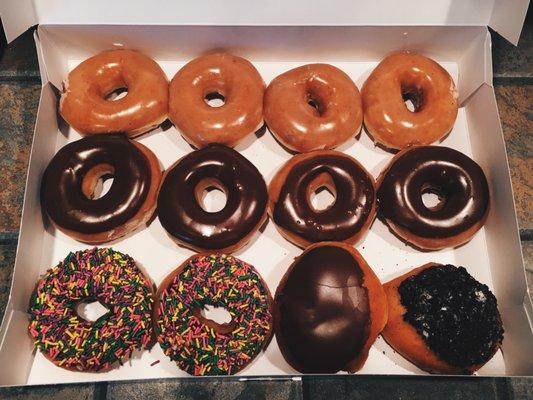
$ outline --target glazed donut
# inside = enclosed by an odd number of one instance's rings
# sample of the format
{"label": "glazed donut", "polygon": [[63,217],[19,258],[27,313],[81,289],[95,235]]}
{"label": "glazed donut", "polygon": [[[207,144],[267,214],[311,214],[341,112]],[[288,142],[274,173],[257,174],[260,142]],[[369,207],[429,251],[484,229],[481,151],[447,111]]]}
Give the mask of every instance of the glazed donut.
{"label": "glazed donut", "polygon": [[[28,331],[37,349],[48,359],[58,366],[70,370],[95,372],[108,370],[128,360],[134,351],[149,347],[152,341],[152,311],[154,286],[139,269],[131,257],[108,248],[94,248],[69,254],[64,260],[48,271],[39,281],[31,297],[28,311],[30,320]],[[97,300],[107,308],[108,312],[93,322],[88,321],[79,316],[76,310],[78,304]]]}
{"label": "glazed donut", "polygon": [[462,267],[429,263],[413,270],[383,285],[387,296],[389,314],[387,324],[382,333],[383,337],[395,350],[420,368],[431,373],[450,374],[471,374],[488,362],[501,346],[504,333],[496,299],[487,286],[478,282]]}
{"label": "glazed donut", "polygon": [[[340,152],[329,150],[321,150],[294,156],[282,166],[269,184],[269,201],[268,212],[279,231],[286,239],[301,247],[305,247],[315,242],[328,241],[341,241],[351,244],[358,242],[367,231],[376,216],[376,199],[374,178],[353,158]],[[325,209],[319,211],[312,205],[311,198],[314,192],[326,187],[335,197],[334,203]]]}
{"label": "glazed donut", "polygon": [[294,261],[285,274],[277,289],[274,302],[274,328],[277,342],[286,361],[294,368],[302,373],[334,373],[340,370],[356,372],[364,365],[370,348],[385,325],[387,318],[387,301],[380,281],[360,254],[353,247],[343,243],[323,242],[309,247]]}
{"label": "glazed donut", "polygon": [[[94,244],[111,241],[123,236],[149,221],[155,210],[157,194],[162,174],[157,158],[148,148],[138,142],[131,141],[123,135],[117,134],[89,136],[68,144],[61,148],[48,165],[43,176],[41,186],[41,205],[57,229],[79,241]],[[94,199],[94,191],[100,179],[111,174],[114,179],[108,192],[98,199]]]}
{"label": "glazed donut", "polygon": [[[268,288],[256,270],[250,265],[230,255],[214,254],[192,256],[166,278],[159,288],[154,309],[154,317],[157,339],[164,353],[184,371],[192,375],[229,375],[236,374],[244,368],[263,350],[268,346],[272,333],[272,300]],[[231,316],[231,322],[220,324],[202,315],[202,310],[208,305],[225,309]]]}
{"label": "glazed donut", "polygon": [[278,76],[269,84],[265,93],[264,104],[264,115],[267,126],[280,143],[289,149],[298,152],[305,152],[316,150],[333,149],[359,133],[363,118],[361,97],[358,89],[349,76],[339,69],[331,65],[325,64],[309,64],[291,70]]}
{"label": "glazed donut", "polygon": [[[490,198],[487,180],[480,166],[467,156],[451,148],[436,146],[417,146],[399,152],[381,174],[378,180],[378,214],[388,225],[392,231],[402,239],[418,248],[426,250],[435,250],[458,246],[469,241],[472,237],[483,225],[488,214]],[[424,204],[422,196],[428,192],[438,196],[440,203],[431,207]]]}
{"label": "glazed donut", "polygon": [[[61,95],[59,110],[63,118],[77,131],[82,134],[91,134],[123,132],[132,137],[148,131],[158,126],[167,118],[168,108],[168,81],[164,73],[157,63],[148,57],[138,52],[130,50],[113,50],[103,52],[86,60],[70,72]],[[113,101],[108,97],[116,91],[123,88],[127,89],[127,96]]]}
{"label": "glazed donut", "polygon": [[[191,61],[178,71],[170,83],[169,100],[169,118],[187,141],[195,147],[200,148],[212,143],[216,143],[233,147],[246,136],[260,129],[263,124],[263,97],[265,85],[261,76],[254,66],[247,59],[224,53],[217,53],[199,57]],[[207,102],[214,99],[223,100],[223,106],[212,106]]]}
{"label": "glazed donut", "polygon": [[[365,128],[375,141],[388,148],[395,149],[402,149],[412,145],[428,145],[441,139],[449,133],[453,127],[458,111],[457,94],[453,80],[446,70],[436,62],[421,55],[409,53],[396,53],[387,57],[376,67],[363,85],[362,94]],[[405,101],[411,101],[414,111],[408,110]]]}
{"label": "glazed donut", "polygon": [[[199,251],[233,252],[247,244],[255,232],[263,225],[267,217],[266,210],[268,199],[268,194],[265,181],[255,166],[238,152],[228,147],[214,144],[186,155],[169,168],[165,173],[158,198],[157,211],[162,226],[177,244]],[[226,194],[226,203],[221,210],[214,212],[206,211],[203,206],[204,190],[215,187]]]}

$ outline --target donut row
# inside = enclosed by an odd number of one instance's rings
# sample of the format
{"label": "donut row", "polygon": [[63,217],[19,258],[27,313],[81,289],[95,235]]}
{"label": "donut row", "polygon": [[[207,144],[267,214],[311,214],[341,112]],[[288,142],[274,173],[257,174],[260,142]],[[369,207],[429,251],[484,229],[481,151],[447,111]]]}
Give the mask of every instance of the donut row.
{"label": "donut row", "polygon": [[[482,170],[473,160],[456,150],[439,146],[414,146],[399,152],[379,176],[376,184],[373,178],[358,161],[346,154],[332,150],[315,151],[294,156],[279,169],[267,187],[258,169],[240,153],[226,146],[215,144],[187,154],[167,169],[161,179],[161,170],[155,156],[148,148],[119,134],[90,136],[68,144],[59,150],[45,170],[42,180],[42,206],[58,229],[82,242],[97,244],[117,239],[149,221],[155,210],[162,226],[176,243],[197,251],[233,252],[247,244],[256,231],[265,223],[268,213],[282,236],[301,247],[324,241],[337,241],[353,244],[359,242],[373,222],[377,212],[397,236],[418,248],[432,250],[458,246],[468,241],[483,225],[489,209],[489,191],[486,178]],[[216,188],[225,193],[226,202],[221,210],[214,212],[206,210],[203,200],[206,190]],[[312,198],[318,190],[328,190],[335,198],[324,210],[313,205]],[[114,180],[109,192],[99,198],[94,198],[95,186],[107,174],[113,174]],[[440,199],[434,206],[424,204],[423,195],[430,192]]]}
{"label": "donut row", "polygon": [[[451,131],[457,115],[458,106],[455,85],[452,78],[438,63],[421,55],[404,52],[389,55],[374,69],[364,84],[361,95],[355,84],[346,73],[329,64],[309,64],[288,71],[275,78],[267,87],[256,68],[248,61],[240,57],[224,53],[209,54],[192,60],[178,71],[169,84],[165,74],[156,62],[143,54],[130,50],[104,51],[84,61],[70,72],[62,93],[59,110],[64,119],[81,134],[124,133],[133,137],[155,128],[168,117],[189,143],[199,148],[215,143],[232,147],[245,137],[260,129],[264,121],[279,142],[292,151],[301,152],[332,149],[359,134],[363,121],[367,131],[374,140],[387,148],[401,149],[414,145],[428,145],[441,139]],[[128,92],[124,97],[117,97],[118,92]]]}
{"label": "donut row", "polygon": [[[289,266],[272,299],[268,287],[254,267],[230,255],[220,254],[198,254],[191,257],[165,278],[157,290],[131,257],[108,248],[97,248],[71,253],[39,280],[30,300],[28,332],[38,350],[53,363],[68,370],[98,372],[111,369],[131,358],[133,352],[151,348],[155,338],[163,351],[182,370],[192,375],[235,375],[248,365],[267,347],[274,332],[282,354],[291,367],[302,373],[334,373],[340,371],[356,372],[364,365],[371,347],[379,334],[399,353],[422,369],[432,373],[472,373],[489,361],[502,345],[503,329],[496,299],[487,286],[478,282],[462,267],[430,263],[415,269],[383,285],[361,255],[351,246],[337,242],[322,242],[309,247]],[[100,302],[109,311],[95,321],[88,321],[78,314],[77,306],[92,300]],[[225,309],[231,317],[229,322],[219,323],[203,315],[207,306]]]}

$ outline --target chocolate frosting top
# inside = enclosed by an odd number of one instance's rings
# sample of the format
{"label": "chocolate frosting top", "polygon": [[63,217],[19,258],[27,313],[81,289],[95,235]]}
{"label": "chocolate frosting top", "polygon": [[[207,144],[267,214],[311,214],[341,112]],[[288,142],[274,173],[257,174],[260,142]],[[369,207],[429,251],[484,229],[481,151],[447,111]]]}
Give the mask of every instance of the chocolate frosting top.
{"label": "chocolate frosting top", "polygon": [[[480,166],[467,156],[453,149],[439,146],[419,146],[407,151],[396,160],[385,173],[377,194],[379,215],[404,228],[418,236],[428,238],[443,238],[455,236],[465,231],[483,219],[489,207],[489,190],[487,180]],[[438,207],[428,208],[423,203],[422,194],[430,192],[438,195],[441,203]]]}
{"label": "chocolate frosting top", "polygon": [[436,265],[406,279],[400,284],[398,289],[402,305],[407,309],[403,319],[415,328],[431,350],[435,352],[442,360],[454,366],[464,367],[487,362],[492,356],[496,347],[503,339],[503,330],[496,299],[487,286],[476,281],[464,268],[451,265]]}
{"label": "chocolate frosting top", "polygon": [[[294,165],[287,175],[273,210],[273,221],[281,227],[302,237],[312,243],[323,241],[343,241],[357,234],[366,223],[371,213],[375,198],[373,179],[359,164],[344,156],[326,155],[319,155],[315,157],[305,159]],[[324,173],[329,175],[335,186],[336,198],[333,204],[325,210],[315,210],[311,204],[309,197],[309,187],[315,179]]]}
{"label": "chocolate frosting top", "polygon": [[[236,244],[257,227],[264,215],[268,198],[266,183],[257,168],[237,151],[223,145],[213,144],[185,156],[168,171],[164,179],[159,193],[157,210],[160,221],[165,230],[181,241],[203,249],[221,249]],[[226,204],[219,212],[206,212],[198,202],[195,192],[196,188],[204,179],[214,179],[221,183],[226,193]]]}
{"label": "chocolate frosting top", "polygon": [[[144,202],[150,189],[151,177],[149,162],[142,152],[122,134],[108,134],[104,135],[92,135],[66,145],[59,150],[45,170],[41,185],[41,204],[55,224],[64,229],[87,234],[95,234],[112,230],[124,224],[137,214]],[[96,167],[108,164],[114,169],[112,185],[107,193],[98,199],[90,199],[82,192],[82,184],[87,173]]]}
{"label": "chocolate frosting top", "polygon": [[354,359],[361,350],[368,336],[369,316],[369,301],[367,291],[363,286],[363,273],[359,265],[349,252],[336,246],[321,246],[304,253],[293,265],[277,291],[275,298],[275,305],[277,313],[276,328],[277,341],[286,359],[294,368],[303,373],[334,373],[347,367],[348,363]]}

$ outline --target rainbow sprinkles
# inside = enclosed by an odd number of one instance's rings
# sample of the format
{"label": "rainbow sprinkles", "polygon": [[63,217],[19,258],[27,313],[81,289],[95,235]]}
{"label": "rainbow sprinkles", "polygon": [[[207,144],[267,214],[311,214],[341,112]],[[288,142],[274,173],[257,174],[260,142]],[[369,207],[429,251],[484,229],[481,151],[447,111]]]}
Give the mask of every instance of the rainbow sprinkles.
{"label": "rainbow sprinkles", "polygon": [[[165,354],[183,370],[192,375],[228,375],[235,374],[249,364],[268,343],[272,333],[271,297],[266,286],[259,275],[252,266],[230,255],[217,254],[215,255],[198,255],[191,258],[164,281],[156,302],[156,316],[155,320],[157,339]],[[202,316],[200,311],[207,305],[226,308],[232,318],[231,323],[220,325]]]}
{"label": "rainbow sprinkles", "polygon": [[[127,360],[135,349],[141,349],[148,346],[151,340],[152,332],[151,318],[153,302],[153,288],[151,283],[141,272],[131,257],[108,248],[95,248],[71,253],[55,267],[49,270],[39,281],[31,298],[28,312],[30,316],[29,333],[34,340],[35,346],[49,359],[59,366],[68,369],[84,371],[104,371],[110,369],[117,362],[122,363]],[[93,322],[87,321],[76,314],[77,303],[95,299],[108,308],[109,312]]]}

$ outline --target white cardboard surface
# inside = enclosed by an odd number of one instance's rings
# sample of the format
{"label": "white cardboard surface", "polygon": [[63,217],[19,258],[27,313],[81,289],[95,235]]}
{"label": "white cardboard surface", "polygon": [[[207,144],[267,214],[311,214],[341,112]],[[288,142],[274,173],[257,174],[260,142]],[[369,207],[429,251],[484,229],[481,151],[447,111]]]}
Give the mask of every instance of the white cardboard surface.
{"label": "white cardboard surface", "polygon": [[[478,374],[483,375],[533,374],[533,367],[527,357],[532,351],[533,340],[524,310],[525,280],[505,154],[492,88],[483,84],[488,66],[471,55],[480,54],[482,60],[487,60],[486,30],[482,28],[450,28],[418,27],[404,35],[399,27],[378,28],[382,38],[362,46],[349,46],[356,38],[377,36],[371,27],[331,28],[325,38],[320,34],[324,28],[286,28],[280,32],[265,28],[239,28],[236,33],[229,28],[202,28],[186,36],[173,34],[186,32],[186,27],[140,27],[126,37],[126,27],[80,27],[50,26],[39,29],[47,75],[62,79],[82,60],[125,38],[127,47],[138,48],[156,59],[170,78],[187,61],[205,50],[223,47],[251,60],[267,82],[288,69],[310,62],[327,61],[347,72],[360,87],[378,61],[390,51],[408,45],[439,60],[464,90],[474,91],[473,95],[460,110],[453,130],[441,143],[474,157],[486,170],[495,203],[486,226],[467,244],[456,249],[421,253],[399,241],[378,219],[358,248],[383,282],[412,268],[431,261],[464,265],[475,278],[489,285],[497,296],[506,326],[503,354],[499,352]],[[55,366],[38,353],[31,359],[31,342],[25,332],[24,313],[36,277],[65,257],[68,252],[88,247],[55,230],[41,218],[37,192],[41,173],[57,149],[81,136],[67,126],[57,126],[54,91],[49,84],[44,87],[32,153],[11,302],[0,335],[0,364],[12,366],[10,374],[0,377],[0,384],[36,384],[87,381],[187,376],[165,357],[157,345],[149,352],[144,352],[123,366],[109,372],[96,374],[70,372]],[[193,252],[175,245],[167,236],[156,217],[150,226],[111,244],[116,249],[134,257],[156,284]],[[254,265],[273,292],[289,264],[302,251],[281,237],[270,221],[265,231],[255,236],[250,245],[235,254]],[[259,138],[251,136],[236,149],[257,165],[268,183],[278,167],[290,157],[267,132]],[[192,149],[173,127],[164,131],[160,128],[138,139],[152,149],[165,168]],[[372,348],[369,359],[360,373],[371,374],[418,374],[423,373],[395,353],[380,338]],[[363,131],[358,139],[353,139],[338,149],[355,157],[376,177],[393,155],[375,146]],[[238,375],[244,376],[284,375],[297,373],[285,363],[274,339],[266,352]],[[481,87],[477,91],[465,82],[480,81]],[[276,35],[283,35],[284,43],[278,43]],[[312,46],[307,44],[310,38],[317,39]],[[14,349],[23,354],[15,357]],[[505,220],[505,230],[499,227]]]}
{"label": "white cardboard surface", "polygon": [[173,0],[78,0],[74,2],[69,0],[3,0],[0,4],[0,12],[3,16],[6,35],[9,42],[33,24],[86,24],[165,25],[296,25],[319,26],[335,25],[354,26],[386,25],[491,26],[515,45],[518,40],[530,0],[433,0],[429,2],[425,0],[382,0],[364,1],[342,0],[316,0],[311,2],[304,0],[276,0],[256,2],[251,6],[247,0],[206,0],[184,4]]}

